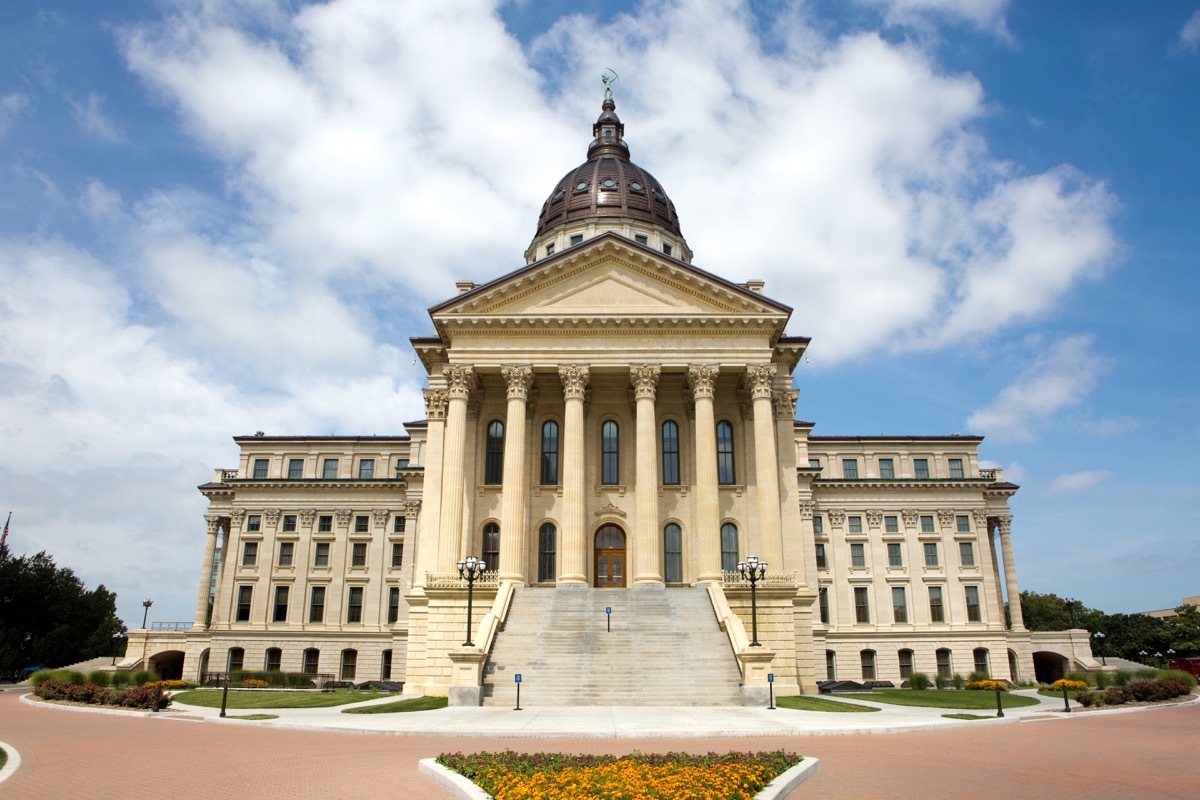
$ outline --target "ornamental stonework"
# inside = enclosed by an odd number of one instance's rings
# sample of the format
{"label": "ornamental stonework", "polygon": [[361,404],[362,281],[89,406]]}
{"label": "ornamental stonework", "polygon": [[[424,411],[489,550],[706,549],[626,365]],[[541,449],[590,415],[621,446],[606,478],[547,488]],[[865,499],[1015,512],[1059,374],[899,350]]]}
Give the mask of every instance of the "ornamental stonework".
{"label": "ornamental stonework", "polygon": [[803,520],[810,520],[813,518],[815,510],[815,503],[811,501],[803,500],[798,503],[802,521]]}
{"label": "ornamental stonework", "polygon": [[372,515],[373,521],[376,528],[381,528],[385,527],[391,514],[390,509],[372,509]]}
{"label": "ornamental stonework", "polygon": [[446,416],[446,406],[448,398],[446,391],[429,389],[423,391],[426,408],[427,419],[432,421],[437,420],[445,420]]}
{"label": "ornamental stonework", "polygon": [[707,364],[693,364],[688,367],[688,384],[691,389],[694,400],[707,399],[712,400],[715,394],[715,381],[719,373],[719,366]]}
{"label": "ornamental stonework", "polygon": [[246,513],[245,509],[239,508],[231,509],[230,516],[231,520],[234,525],[241,526],[245,517]]}
{"label": "ornamental stonework", "polygon": [[999,530],[1002,536],[1008,536],[1011,532],[1012,516],[1002,516],[998,518]]}
{"label": "ornamental stonework", "polygon": [[776,391],[773,395],[773,399],[776,418],[782,420],[793,420],[795,417],[795,408],[798,398],[799,392],[795,390]]}
{"label": "ornamental stonework", "polygon": [[418,516],[421,505],[421,500],[409,500],[404,503],[404,517],[414,519]]}
{"label": "ornamental stonework", "polygon": [[988,516],[986,512],[987,511],[977,510],[972,513],[977,529],[990,533],[990,529],[988,525]]}
{"label": "ornamental stonework", "polygon": [[833,509],[829,511],[827,515],[832,526],[840,529],[845,522],[846,514],[844,510]]}
{"label": "ornamental stonework", "polygon": [[316,515],[316,510],[312,508],[307,508],[305,509],[301,509],[299,515],[301,526],[305,529],[311,529]]}
{"label": "ornamental stonework", "polygon": [[443,366],[442,373],[447,382],[447,395],[449,399],[467,399],[473,391],[475,380],[474,366],[466,365]]}
{"label": "ornamental stonework", "polygon": [[752,399],[772,399],[772,386],[777,370],[776,365],[759,365],[746,367],[745,382],[750,392]]}
{"label": "ornamental stonework", "polygon": [[585,400],[586,391],[590,378],[590,368],[586,365],[565,365],[559,367],[559,374],[563,387],[564,399],[569,400],[575,399],[580,400]]}
{"label": "ornamental stonework", "polygon": [[335,511],[337,523],[339,527],[346,527],[349,525],[353,512],[349,509],[339,509]]}
{"label": "ornamental stonework", "polygon": [[218,532],[220,528],[220,517],[217,515],[213,515],[205,515],[208,535],[215,536]]}
{"label": "ornamental stonework", "polygon": [[539,397],[539,389],[537,384],[533,383],[528,390],[527,394],[526,411],[526,417],[527,421],[531,421],[535,418],[535,413]]}
{"label": "ornamental stonework", "polygon": [[264,519],[268,527],[273,528],[277,525],[280,517],[280,509],[267,509],[264,513]]}
{"label": "ornamental stonework", "polygon": [[653,401],[656,397],[656,389],[661,373],[661,366],[653,364],[641,364],[630,366],[630,381],[633,388],[635,400],[647,399]]}
{"label": "ornamental stonework", "polygon": [[954,522],[955,514],[953,510],[942,509],[937,512],[939,521],[943,528],[949,528]]}
{"label": "ornamental stonework", "polygon": [[881,510],[875,509],[866,510],[866,516],[869,527],[873,529],[877,529],[881,526],[883,514]]}
{"label": "ornamental stonework", "polygon": [[514,399],[527,400],[530,388],[533,381],[533,375],[531,367],[524,365],[508,365],[501,368],[501,374],[507,386],[507,399]]}
{"label": "ornamental stonework", "polygon": [[901,511],[903,522],[906,528],[913,528],[917,525],[918,515],[918,511],[911,509],[905,509]]}

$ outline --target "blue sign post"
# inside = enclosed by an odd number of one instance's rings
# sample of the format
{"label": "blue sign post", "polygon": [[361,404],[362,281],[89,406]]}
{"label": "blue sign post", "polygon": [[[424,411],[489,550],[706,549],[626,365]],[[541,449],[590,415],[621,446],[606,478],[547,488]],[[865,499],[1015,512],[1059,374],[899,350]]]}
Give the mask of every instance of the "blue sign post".
{"label": "blue sign post", "polygon": [[606,607],[605,611],[606,615],[607,625],[607,631],[611,633],[611,621],[612,607]]}
{"label": "blue sign post", "polygon": [[516,707],[512,710],[518,711],[522,710],[520,706],[520,689],[522,681],[522,677],[521,673],[514,673],[514,679],[516,686]]}
{"label": "blue sign post", "polygon": [[773,689],[774,677],[775,677],[773,673],[768,673],[767,677],[768,681],[770,702],[768,710],[775,710],[773,698]]}

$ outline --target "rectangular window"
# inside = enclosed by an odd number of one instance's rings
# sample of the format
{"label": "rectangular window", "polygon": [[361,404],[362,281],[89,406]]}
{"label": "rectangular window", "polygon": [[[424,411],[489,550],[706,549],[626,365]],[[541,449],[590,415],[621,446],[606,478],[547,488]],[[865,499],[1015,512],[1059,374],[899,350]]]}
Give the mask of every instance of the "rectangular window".
{"label": "rectangular window", "polygon": [[913,651],[906,649],[899,651],[899,672],[902,680],[907,680],[913,675]]}
{"label": "rectangular window", "polygon": [[809,458],[809,469],[821,469],[821,463],[819,458]]}
{"label": "rectangular window", "polygon": [[323,622],[325,604],[326,588],[322,586],[317,586],[312,588],[310,605],[309,622],[314,623],[318,623]]}
{"label": "rectangular window", "polygon": [[294,458],[289,460],[288,465],[288,479],[301,479],[303,476],[303,471],[304,463],[303,459]]}
{"label": "rectangular window", "polygon": [[340,680],[345,681],[351,681],[355,679],[356,675],[357,651],[352,649],[342,650],[342,659],[340,676]]}
{"label": "rectangular window", "polygon": [[895,479],[894,462],[892,458],[881,458],[879,461],[879,477],[882,479]]}
{"label": "rectangular window", "polygon": [[616,421],[608,420],[601,425],[601,484],[606,485],[619,485],[619,429]]}
{"label": "rectangular window", "polygon": [[901,544],[898,543],[888,543],[887,548],[889,567],[903,567]]}
{"label": "rectangular window", "polygon": [[332,532],[332,523],[333,519],[331,515],[323,515],[318,518],[318,532]]}
{"label": "rectangular window", "polygon": [[330,544],[326,542],[322,542],[315,545],[314,562],[314,567],[328,567],[330,564]]}
{"label": "rectangular window", "polygon": [[661,425],[662,449],[662,481],[664,485],[680,485],[680,457],[678,425],[674,420],[667,420]]}
{"label": "rectangular window", "polygon": [[358,479],[373,479],[374,475],[374,467],[375,463],[374,459],[362,458],[359,462]]}
{"label": "rectangular window", "polygon": [[825,657],[827,677],[828,680],[836,680],[836,652],[831,650],[825,650]]}
{"label": "rectangular window", "polygon": [[904,587],[892,587],[892,598],[894,622],[899,623],[907,623],[907,612],[906,591]]}
{"label": "rectangular window", "polygon": [[406,517],[397,515],[394,519],[393,532],[398,533],[403,533],[406,529]]}
{"label": "rectangular window", "polygon": [[348,593],[348,597],[346,613],[346,622],[350,624],[361,623],[362,619],[363,591],[363,587],[350,587]]}
{"label": "rectangular window", "polygon": [[917,458],[913,460],[914,472],[914,478],[919,479],[928,479],[930,476],[928,459],[924,458]]}
{"label": "rectangular window", "polygon": [[869,623],[870,619],[868,593],[868,587],[855,587],[854,591],[856,622],[861,623]]}
{"label": "rectangular window", "polygon": [[255,459],[253,465],[253,478],[258,479],[264,479],[268,477],[269,459]]}
{"label": "rectangular window", "polygon": [[278,564],[281,567],[289,567],[293,565],[295,543],[291,542],[280,542]]}
{"label": "rectangular window", "polygon": [[813,517],[813,529],[815,535],[821,535],[824,533],[823,528],[823,518],[820,514]]}
{"label": "rectangular window", "polygon": [[282,651],[278,648],[269,648],[266,652],[265,665],[266,671],[270,671],[277,672],[281,670],[281,661]]}
{"label": "rectangular window", "polygon": [[403,567],[403,543],[399,542],[394,542],[392,545],[391,558],[391,568],[396,569]]}
{"label": "rectangular window", "polygon": [[635,234],[635,242],[642,245],[648,245],[648,237],[643,234]]}
{"label": "rectangular window", "polygon": [[857,459],[843,459],[842,463],[843,471],[843,478],[848,479],[858,479]]}
{"label": "rectangular window", "polygon": [[922,515],[920,518],[920,529],[922,533],[931,533],[935,532],[934,521],[934,517],[931,515]]}
{"label": "rectangular window", "polygon": [[398,458],[396,462],[396,470],[401,470],[409,468],[410,464],[410,460],[405,458]]}
{"label": "rectangular window", "polygon": [[242,566],[247,567],[255,566],[257,561],[257,554],[258,544],[255,542],[247,542],[243,544]]}
{"label": "rectangular window", "polygon": [[297,519],[296,515],[284,515],[282,519],[282,532],[294,532],[298,529],[296,527]]}
{"label": "rectangular window", "polygon": [[262,528],[261,519],[261,515],[247,515],[246,530],[249,532],[260,532]]}
{"label": "rectangular window", "polygon": [[939,567],[938,548],[937,543],[924,543],[924,558],[926,567]]}
{"label": "rectangular window", "polygon": [[241,622],[246,622],[250,621],[253,590],[253,586],[244,585],[238,587],[238,597],[236,613],[236,621]]}
{"label": "rectangular window", "polygon": [[819,590],[819,605],[820,621],[825,624],[829,623],[828,587],[821,587]]}
{"label": "rectangular window", "polygon": [[952,458],[948,460],[949,474],[950,478],[954,478],[961,479],[965,477],[963,462],[963,459],[959,458]]}
{"label": "rectangular window", "polygon": [[369,532],[369,517],[366,515],[359,515],[355,517],[355,525],[354,532],[361,533]]}
{"label": "rectangular window", "polygon": [[338,459],[334,458],[326,458],[323,462],[323,470],[322,475],[323,479],[336,479],[338,476]]}
{"label": "rectangular window", "polygon": [[241,671],[244,667],[244,649],[239,647],[229,649],[228,666],[229,672]]}
{"label": "rectangular window", "polygon": [[397,587],[391,587],[389,590],[388,613],[388,624],[393,624],[398,622],[400,598],[400,589]]}
{"label": "rectangular window", "polygon": [[973,652],[974,665],[975,671],[980,673],[989,674],[990,670],[988,662],[988,650],[985,648],[976,648]]}
{"label": "rectangular window", "polygon": [[287,611],[289,595],[289,586],[277,586],[275,590],[272,622],[286,622],[287,618]]}
{"label": "rectangular window", "polygon": [[888,533],[896,533],[899,531],[898,524],[898,518],[895,516],[884,516],[884,530]]}
{"label": "rectangular window", "polygon": [[959,542],[960,558],[960,562],[963,567],[975,567],[975,562],[973,542]]}
{"label": "rectangular window", "polygon": [[969,515],[956,515],[956,531],[962,533],[968,533],[971,531]]}
{"label": "rectangular window", "polygon": [[718,484],[723,485],[736,485],[733,426],[728,420],[720,420],[716,426]]}
{"label": "rectangular window", "polygon": [[351,566],[354,567],[366,567],[367,547],[366,542],[357,542],[353,544]]}
{"label": "rectangular window", "polygon": [[932,586],[929,589],[930,616],[931,622],[944,622],[944,611],[942,591],[942,587]]}
{"label": "rectangular window", "polygon": [[668,256],[672,255],[673,249],[671,244],[664,243],[662,246],[662,252]]}
{"label": "rectangular window", "polygon": [[540,484],[545,485],[556,485],[558,481],[559,441],[559,427],[557,421],[549,420],[542,425],[542,451],[540,477]]}
{"label": "rectangular window", "polygon": [[555,247],[554,243],[548,243],[545,248],[547,257],[551,255],[555,252]]}
{"label": "rectangular window", "polygon": [[827,567],[825,546],[822,542],[815,545],[816,551],[816,566],[823,569]]}
{"label": "rectangular window", "polygon": [[544,523],[539,530],[538,557],[538,582],[551,582],[555,580],[556,574],[556,546],[557,538],[555,526],[551,523]]}
{"label": "rectangular window", "polygon": [[981,613],[979,599],[979,590],[977,586],[964,586],[967,611],[967,618],[969,622],[981,622]]}
{"label": "rectangular window", "polygon": [[317,674],[319,667],[319,650],[312,648],[307,648],[303,654],[303,672],[307,674]]}
{"label": "rectangular window", "polygon": [[951,651],[943,648],[937,650],[935,656],[936,656],[937,672],[938,676],[945,679],[951,678],[952,674],[952,668]]}
{"label": "rectangular window", "polygon": [[850,546],[851,560],[851,566],[859,568],[865,567],[865,558],[864,545],[861,543],[852,543]]}
{"label": "rectangular window", "polygon": [[570,245],[573,246],[582,243],[583,239],[583,234],[572,234],[570,237]]}

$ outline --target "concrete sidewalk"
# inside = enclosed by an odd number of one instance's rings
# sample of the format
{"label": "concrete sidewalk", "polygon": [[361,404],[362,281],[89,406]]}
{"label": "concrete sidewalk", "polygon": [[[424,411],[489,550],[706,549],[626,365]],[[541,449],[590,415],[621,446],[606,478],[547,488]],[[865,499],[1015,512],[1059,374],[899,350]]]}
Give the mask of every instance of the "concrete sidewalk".
{"label": "concrete sidewalk", "polygon": [[[709,738],[719,737],[852,735],[940,729],[964,725],[977,726],[1063,716],[1061,699],[1041,697],[1032,689],[1013,693],[1037,698],[1040,705],[1005,710],[1005,717],[988,720],[954,720],[943,717],[953,709],[907,707],[833,697],[840,702],[881,709],[871,713],[836,713],[741,707],[523,707],[522,711],[489,707],[453,707],[415,713],[394,713],[373,715],[343,714],[343,709],[394,702],[404,696],[393,696],[337,707],[309,709],[237,709],[226,713],[237,715],[266,713],[278,715],[278,719],[255,721],[219,717],[219,710],[178,704],[157,716],[186,720],[281,729],[422,736],[479,737]],[[984,710],[970,713],[991,717],[996,712]]]}

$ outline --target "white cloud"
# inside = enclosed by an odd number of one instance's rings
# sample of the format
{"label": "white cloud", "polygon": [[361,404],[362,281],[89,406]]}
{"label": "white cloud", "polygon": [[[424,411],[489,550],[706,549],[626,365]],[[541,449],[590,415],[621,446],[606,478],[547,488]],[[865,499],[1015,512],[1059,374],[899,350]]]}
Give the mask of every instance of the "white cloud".
{"label": "white cloud", "polygon": [[84,211],[91,217],[99,221],[111,221],[119,219],[123,216],[121,194],[98,179],[92,178],[87,180],[80,196],[79,202]]}
{"label": "white cloud", "polygon": [[30,101],[27,95],[15,92],[0,96],[0,136],[4,136],[11,128],[17,117],[30,106]]}
{"label": "white cloud", "polygon": [[1090,336],[1075,336],[1060,341],[1035,357],[1031,365],[1025,370],[987,406],[972,413],[968,419],[969,427],[1003,440],[1030,441],[1035,439],[1035,428],[1063,409],[1079,403],[1095,385],[1097,375],[1103,365],[1102,359],[1092,354]]}
{"label": "white cloud", "polygon": [[71,108],[73,117],[84,131],[107,143],[116,143],[124,140],[124,134],[120,129],[103,111],[104,97],[96,93],[89,93],[85,99],[68,98],[68,102]]}
{"label": "white cloud", "polygon": [[1059,493],[1079,491],[1093,486],[1107,480],[1114,475],[1110,470],[1093,470],[1091,471],[1083,471],[1059,476],[1053,479],[1048,488],[1050,493]]}
{"label": "white cloud", "polygon": [[1184,25],[1180,32],[1180,42],[1187,48],[1194,50],[1200,48],[1200,10],[1196,10]]}
{"label": "white cloud", "polygon": [[1010,0],[858,0],[859,4],[881,8],[885,15],[885,20],[890,24],[924,27],[935,21],[946,21],[954,23],[964,23],[981,30],[989,32],[1004,40],[1010,39],[1005,22],[1005,13]]}

